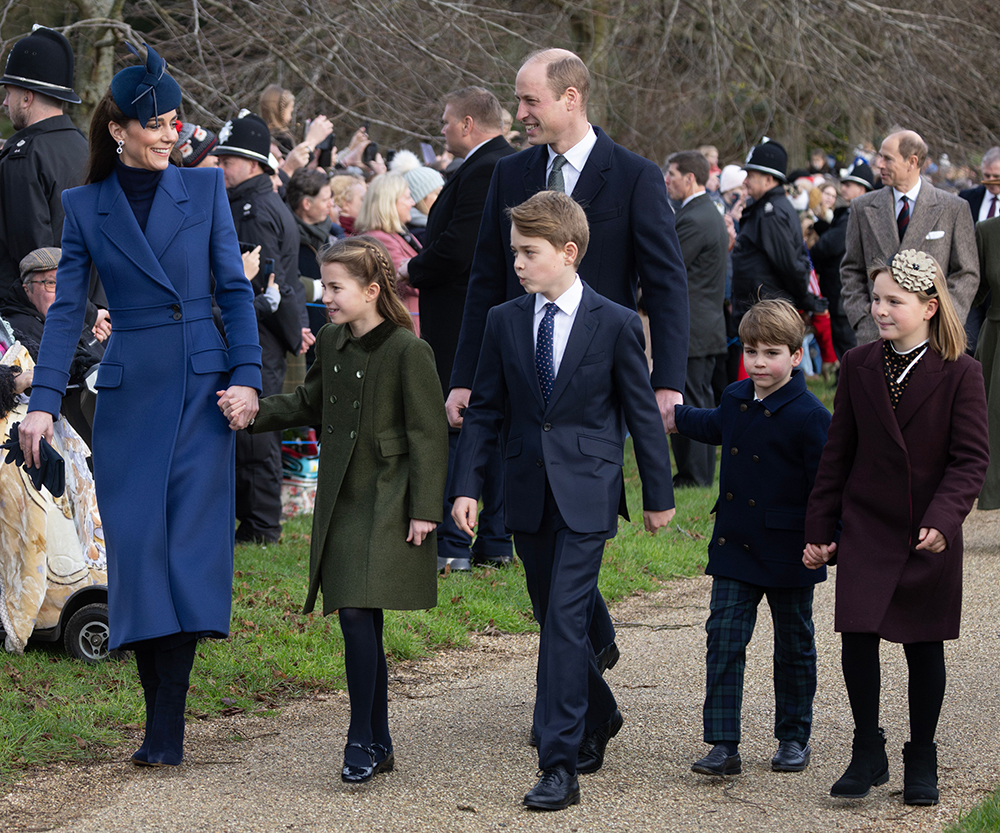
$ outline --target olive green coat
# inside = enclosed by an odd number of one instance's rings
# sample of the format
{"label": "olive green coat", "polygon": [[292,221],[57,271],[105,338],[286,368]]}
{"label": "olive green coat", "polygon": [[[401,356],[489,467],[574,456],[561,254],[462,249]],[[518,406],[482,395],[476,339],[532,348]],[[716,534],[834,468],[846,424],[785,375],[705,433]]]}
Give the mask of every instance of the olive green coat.
{"label": "olive green coat", "polygon": [[341,608],[423,609],[437,605],[436,534],[430,534],[418,548],[406,542],[410,519],[441,522],[448,456],[448,434],[442,392],[431,347],[406,330],[387,320],[359,339],[352,337],[348,326],[327,324],[318,332],[314,363],[295,393],[264,398],[251,431],[322,424],[318,482],[311,545],[309,588],[303,612],[312,612],[318,591],[322,588],[324,615]]}

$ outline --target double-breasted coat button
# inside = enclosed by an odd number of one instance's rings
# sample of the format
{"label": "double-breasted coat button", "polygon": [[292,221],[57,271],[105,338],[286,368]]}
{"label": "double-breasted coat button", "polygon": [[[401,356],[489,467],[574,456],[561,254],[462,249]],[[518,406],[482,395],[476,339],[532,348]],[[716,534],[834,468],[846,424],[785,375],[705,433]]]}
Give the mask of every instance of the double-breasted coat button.
{"label": "double-breasted coat button", "polygon": [[180,312],[175,312],[172,316],[174,320],[180,320],[182,317],[182,313]]}
{"label": "double-breasted coat button", "polygon": [[359,380],[360,379],[364,376],[364,372],[360,370],[356,371],[356,376]]}
{"label": "double-breasted coat button", "polygon": [[354,401],[353,404],[353,408],[355,409],[357,409],[361,406],[360,405],[359,401]]}
{"label": "double-breasted coat button", "polygon": [[339,372],[340,368],[340,366],[339,364],[335,364],[333,367],[334,372]]}
{"label": "double-breasted coat button", "polygon": [[766,409],[765,408],[764,415],[765,413],[765,417],[769,417],[772,415],[770,411]]}
{"label": "double-breasted coat button", "polygon": [[721,546],[725,544],[727,540],[723,537],[721,537],[717,539],[717,544]]}
{"label": "double-breasted coat button", "polygon": [[330,400],[331,404],[336,404],[337,400],[337,399],[336,395],[331,395]]}
{"label": "double-breasted coat button", "polygon": [[734,456],[738,454],[738,450],[737,447],[732,447],[730,450],[731,455]]}
{"label": "double-breasted coat button", "polygon": [[726,494],[726,498],[727,500],[731,500],[733,499],[733,495],[731,492],[727,492]]}
{"label": "double-breasted coat button", "polygon": [[181,309],[180,305],[175,303],[171,306],[171,310],[175,312],[179,312]]}
{"label": "double-breasted coat button", "polygon": [[334,428],[332,425],[328,425],[327,431],[332,434],[334,432]]}
{"label": "double-breasted coat button", "polygon": [[543,430],[547,432],[551,430],[552,427],[550,423],[545,423],[543,426]]}
{"label": "double-breasted coat button", "polygon": [[753,462],[759,462],[759,458],[758,455],[753,455],[752,458]]}
{"label": "double-breasted coat button", "polygon": [[745,551],[749,551],[750,550],[750,546],[748,544],[744,544],[743,547],[743,548]]}
{"label": "double-breasted coat button", "polygon": [[355,439],[357,436],[357,432],[353,430],[350,433],[350,437],[351,439]]}
{"label": "double-breasted coat button", "polygon": [[740,406],[740,410],[743,412],[747,412],[748,407],[746,403],[742,403]]}
{"label": "double-breasted coat button", "polygon": [[749,507],[755,507],[755,501],[752,499],[751,498],[748,502]]}
{"label": "double-breasted coat button", "polygon": [[542,459],[537,459],[536,462],[536,466],[541,467],[543,467],[544,464]]}

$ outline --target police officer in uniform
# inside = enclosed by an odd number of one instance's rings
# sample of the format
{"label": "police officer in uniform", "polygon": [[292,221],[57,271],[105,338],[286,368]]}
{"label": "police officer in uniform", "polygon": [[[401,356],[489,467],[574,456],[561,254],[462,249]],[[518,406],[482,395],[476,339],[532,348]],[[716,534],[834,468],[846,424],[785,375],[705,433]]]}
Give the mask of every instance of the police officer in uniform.
{"label": "police officer in uniform", "polygon": [[753,200],[743,211],[739,233],[732,256],[733,276],[733,311],[737,326],[743,315],[759,298],[785,298],[801,310],[812,312],[822,311],[822,301],[808,291],[810,266],[798,216],[784,190],[787,166],[787,154],[783,146],[765,138],[763,143],[753,148],[743,169],[748,173],[744,184]]}
{"label": "police officer in uniform", "polygon": [[[4,74],[0,81],[6,88],[4,106],[16,131],[0,153],[0,296],[19,302],[26,309],[31,306],[21,284],[19,266],[21,260],[36,249],[60,246],[64,214],[61,202],[62,190],[81,185],[88,156],[88,141],[63,112],[64,103],[81,103],[73,89],[74,57],[69,41],[56,31],[36,25],[32,34],[16,42],[7,57]],[[90,307],[88,319],[93,325],[97,309]]]}
{"label": "police officer in uniform", "polygon": [[[280,292],[280,302],[276,308],[257,303],[259,337],[262,350],[262,397],[281,393],[286,369],[286,352],[297,353],[302,349],[304,332],[308,330],[304,290],[298,278],[299,235],[292,212],[273,190],[271,176],[274,172],[269,156],[270,135],[264,120],[243,110],[238,117],[225,125],[219,133],[219,143],[214,150],[223,171],[238,239],[243,246],[261,246],[260,258],[262,266],[273,260],[275,281]],[[279,432],[252,434],[238,431],[236,454],[236,515],[240,525],[235,534],[237,542],[274,543],[280,536],[282,466]],[[262,281],[255,285],[255,294],[262,294],[268,278],[261,274]]]}

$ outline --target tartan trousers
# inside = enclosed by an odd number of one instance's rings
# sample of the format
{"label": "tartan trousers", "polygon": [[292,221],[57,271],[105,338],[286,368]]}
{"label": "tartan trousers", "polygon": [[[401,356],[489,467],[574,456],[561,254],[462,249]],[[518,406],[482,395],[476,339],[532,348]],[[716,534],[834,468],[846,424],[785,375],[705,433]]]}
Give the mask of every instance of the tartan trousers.
{"label": "tartan trousers", "polygon": [[816,656],[812,610],[814,586],[785,588],[765,587],[723,577],[714,577],[709,616],[706,624],[707,640],[706,696],[703,710],[704,742],[714,744],[725,741],[739,744],[741,737],[741,714],[746,653],[755,626],[758,606],[763,597],[767,597],[774,627],[773,667],[775,698],[775,737],[780,741],[793,740],[805,744],[810,736],[813,701],[816,689]]}

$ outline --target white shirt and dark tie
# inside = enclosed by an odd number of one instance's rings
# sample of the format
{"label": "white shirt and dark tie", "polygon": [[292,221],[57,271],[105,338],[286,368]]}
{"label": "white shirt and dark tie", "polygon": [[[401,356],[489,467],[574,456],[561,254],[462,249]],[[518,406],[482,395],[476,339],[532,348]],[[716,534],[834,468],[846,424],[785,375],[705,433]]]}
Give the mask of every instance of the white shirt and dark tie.
{"label": "white shirt and dark tie", "polygon": [[[583,286],[578,274],[572,284],[556,301],[550,302],[540,293],[536,293],[533,320],[533,336],[536,346],[536,367],[539,377],[539,382],[547,401],[546,387],[550,393],[561,363],[583,294]],[[546,329],[541,327],[551,303],[554,308],[552,323],[551,344],[548,343],[549,338],[546,334]],[[538,342],[541,328],[542,342]]]}
{"label": "white shirt and dark tie", "polygon": [[978,217],[976,218],[977,222],[993,218],[1000,215],[1000,195],[996,195],[992,194],[987,190],[984,195],[980,208]]}
{"label": "white shirt and dark tie", "polygon": [[[571,196],[589,156],[597,141],[596,133],[592,126],[588,126],[587,132],[581,141],[563,154],[557,154],[549,144],[548,149],[548,160],[546,170],[546,186],[548,190],[562,190],[567,194]],[[553,181],[553,169],[562,175],[563,187],[558,189],[558,177]],[[556,162],[557,158],[563,161]]]}

